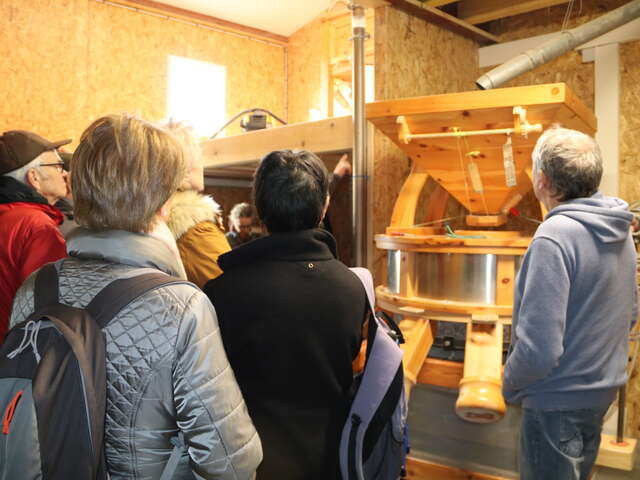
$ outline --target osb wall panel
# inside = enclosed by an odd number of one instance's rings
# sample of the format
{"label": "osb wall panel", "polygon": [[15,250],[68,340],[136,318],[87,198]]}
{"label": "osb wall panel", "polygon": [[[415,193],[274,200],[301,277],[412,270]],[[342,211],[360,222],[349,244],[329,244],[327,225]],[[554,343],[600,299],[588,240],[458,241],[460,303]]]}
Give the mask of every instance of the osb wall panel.
{"label": "osb wall panel", "polygon": [[288,66],[288,123],[294,123],[308,121],[310,108],[322,110],[321,83],[321,68],[324,53],[323,40],[323,23],[320,17],[316,19],[292,34],[289,39],[287,56]]}
{"label": "osb wall panel", "polygon": [[58,0],[54,2],[47,0],[0,0],[0,132],[12,129],[32,130],[50,139],[77,138],[88,119],[86,110],[88,85],[86,72],[87,44],[87,13],[88,5],[86,0]]}
{"label": "osb wall panel", "polygon": [[[350,58],[352,54],[351,29],[351,17],[347,14],[324,20],[322,15],[292,34],[289,38],[288,49],[288,122],[293,123],[309,121],[309,113],[312,108],[324,112],[322,85],[323,87],[322,66],[323,62],[328,62],[329,56]],[[374,37],[374,18],[371,10],[367,8],[366,23],[366,29],[370,36],[365,46],[367,50],[371,49]]]}
{"label": "osb wall panel", "polygon": [[[225,66],[227,73],[226,83],[227,117],[247,108],[258,107],[269,109],[279,116],[284,115],[284,48],[257,41],[193,26],[108,5],[90,2],[89,28],[93,32],[89,44],[89,70],[91,98],[90,111],[95,116],[114,110],[132,109],[151,119],[162,118],[166,115],[167,55],[182,56]],[[238,133],[239,124],[235,123],[226,133]]]}
{"label": "osb wall panel", "polygon": [[[375,11],[375,67],[376,99],[382,100],[474,90],[474,82],[478,75],[478,45],[472,41],[389,7],[381,7]],[[386,136],[376,131],[374,139],[373,198],[373,230],[375,234],[384,232],[390,221],[393,206],[410,168],[410,160]],[[386,273],[386,251],[378,250],[372,244],[374,275],[378,284],[384,282]],[[449,210],[456,210],[455,205]]]}
{"label": "osb wall panel", "polygon": [[[620,196],[629,202],[640,200],[640,160],[638,154],[640,150],[640,139],[637,134],[640,123],[640,91],[637,87],[640,83],[640,41],[620,45],[621,82],[620,153]],[[520,85],[561,81],[566,82],[587,105],[593,109],[594,103],[594,81],[593,64],[582,64],[580,55],[575,52],[570,52],[552,62],[514,80],[511,85]],[[508,18],[493,24],[493,33],[499,35],[502,41],[507,41],[560,31],[567,6],[558,6],[523,15]],[[627,401],[626,433],[636,438],[640,438],[640,366],[637,361],[628,384]],[[577,2],[567,28],[576,27],[626,3],[628,0],[585,0]]]}
{"label": "osb wall panel", "polygon": [[[227,69],[227,117],[249,107],[264,107],[281,116],[285,115],[284,48],[253,40],[89,0],[29,0],[3,0],[0,4],[0,71],[3,99],[0,109],[0,129],[27,128],[53,138],[70,136],[77,140],[85,127],[98,116],[114,112],[127,111],[137,113],[151,120],[162,120],[166,115],[167,56],[172,54],[224,65]],[[238,132],[237,123],[228,133]]]}
{"label": "osb wall panel", "polygon": [[630,202],[640,201],[640,138],[638,134],[640,127],[640,41],[620,45],[621,81],[621,97],[620,140],[620,196]]}

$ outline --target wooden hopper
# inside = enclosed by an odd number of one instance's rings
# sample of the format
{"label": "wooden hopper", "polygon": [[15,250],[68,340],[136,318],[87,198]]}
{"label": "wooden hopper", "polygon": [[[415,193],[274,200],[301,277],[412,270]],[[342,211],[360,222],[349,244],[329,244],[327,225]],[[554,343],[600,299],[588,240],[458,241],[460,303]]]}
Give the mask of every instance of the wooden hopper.
{"label": "wooden hopper", "polygon": [[[376,288],[380,307],[405,316],[404,326],[412,326],[405,349],[405,371],[408,378],[414,380],[418,377],[433,339],[433,321],[467,322],[464,371],[456,411],[464,420],[489,423],[502,417],[506,408],[501,394],[503,325],[511,322],[514,277],[531,238],[518,231],[481,230],[505,225],[509,211],[532,189],[531,168],[531,153],[541,132],[556,123],[593,135],[596,128],[596,118],[564,84],[554,84],[459,93],[377,102],[367,105],[367,118],[411,158],[412,167],[395,204],[390,225],[384,234],[376,236],[377,247],[388,251],[389,264],[387,284]],[[441,226],[418,226],[415,218],[420,195],[431,176],[447,193],[432,195],[426,209],[444,212],[443,204],[449,193],[469,211],[466,220],[470,229],[447,234]]]}

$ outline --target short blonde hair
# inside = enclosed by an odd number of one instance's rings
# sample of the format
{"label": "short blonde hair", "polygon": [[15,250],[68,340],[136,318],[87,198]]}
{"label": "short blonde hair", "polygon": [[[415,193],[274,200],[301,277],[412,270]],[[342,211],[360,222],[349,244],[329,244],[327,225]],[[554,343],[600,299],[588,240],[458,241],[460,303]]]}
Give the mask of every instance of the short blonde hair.
{"label": "short blonde hair", "polygon": [[183,146],[170,132],[132,115],[107,115],[93,122],[83,133],[78,147],[73,154],[71,175],[75,217],[79,224],[93,230],[119,229],[134,232],[147,232],[152,228],[155,216],[182,182],[185,170]]}

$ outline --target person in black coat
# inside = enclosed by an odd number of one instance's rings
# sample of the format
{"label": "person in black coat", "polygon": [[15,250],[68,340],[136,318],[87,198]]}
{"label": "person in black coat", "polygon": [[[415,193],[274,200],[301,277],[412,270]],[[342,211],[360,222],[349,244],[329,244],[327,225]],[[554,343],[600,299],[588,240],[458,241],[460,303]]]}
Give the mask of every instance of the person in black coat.
{"label": "person in black coat", "polygon": [[319,158],[308,151],[274,151],[263,158],[255,174],[254,193],[258,215],[270,233],[218,257],[223,274],[207,283],[204,290],[216,307],[225,349],[263,445],[264,459],[257,472],[259,479],[340,479],[338,461],[339,439],[352,399],[352,362],[360,350],[362,325],[367,311],[365,290],[357,277],[336,258],[336,242],[329,232],[317,228],[328,207],[328,173]]}

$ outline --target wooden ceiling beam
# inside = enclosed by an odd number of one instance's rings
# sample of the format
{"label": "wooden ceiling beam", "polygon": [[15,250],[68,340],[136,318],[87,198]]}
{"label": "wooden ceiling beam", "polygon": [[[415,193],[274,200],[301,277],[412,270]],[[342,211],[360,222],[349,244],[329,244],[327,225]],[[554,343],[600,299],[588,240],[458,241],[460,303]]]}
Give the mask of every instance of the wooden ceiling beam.
{"label": "wooden ceiling beam", "polygon": [[422,5],[418,0],[386,0],[388,4],[407,13],[452,31],[466,37],[474,40],[483,45],[498,43],[499,39],[495,36],[467,22],[446,13],[436,8]]}
{"label": "wooden ceiling beam", "polygon": [[458,3],[458,17],[470,24],[476,25],[498,19],[525,13],[540,9],[568,3],[569,0],[524,0],[516,2],[507,2],[503,0],[463,0]]}
{"label": "wooden ceiling beam", "polygon": [[424,3],[425,6],[434,7],[438,7],[446,5],[453,3],[455,3],[459,0],[426,0]]}
{"label": "wooden ceiling beam", "polygon": [[225,31],[251,37],[283,46],[288,45],[288,38],[284,36],[276,34],[259,29],[239,24],[208,15],[165,4],[154,0],[110,0],[111,3],[117,4],[132,8],[167,16],[194,23],[212,27]]}

